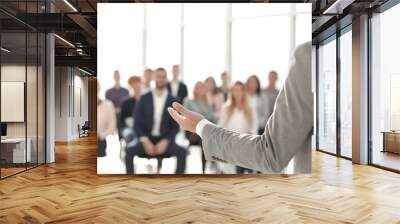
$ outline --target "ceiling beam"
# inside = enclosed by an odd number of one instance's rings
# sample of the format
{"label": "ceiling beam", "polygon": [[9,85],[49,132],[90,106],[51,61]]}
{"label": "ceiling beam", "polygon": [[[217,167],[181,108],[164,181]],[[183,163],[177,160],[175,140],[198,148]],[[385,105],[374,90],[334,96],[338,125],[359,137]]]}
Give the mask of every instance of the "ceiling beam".
{"label": "ceiling beam", "polygon": [[67,14],[67,16],[83,29],[91,38],[96,38],[97,34],[96,28],[95,28],[88,22],[86,18],[79,14],[75,14],[75,13],[73,14]]}
{"label": "ceiling beam", "polygon": [[96,71],[97,66],[97,62],[96,57],[88,56],[55,56],[55,65],[58,66],[74,66],[87,67],[91,69],[92,71]]}
{"label": "ceiling beam", "polygon": [[354,0],[337,0],[331,3],[324,11],[323,9],[323,14],[342,14],[345,9],[354,2],[356,1]]}

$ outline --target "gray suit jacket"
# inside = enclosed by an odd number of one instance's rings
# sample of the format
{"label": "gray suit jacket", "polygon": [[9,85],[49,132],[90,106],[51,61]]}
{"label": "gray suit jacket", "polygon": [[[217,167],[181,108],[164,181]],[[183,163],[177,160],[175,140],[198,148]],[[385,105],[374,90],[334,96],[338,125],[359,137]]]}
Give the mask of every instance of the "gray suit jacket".
{"label": "gray suit jacket", "polygon": [[292,172],[288,171],[288,173],[311,173],[311,142],[313,123],[313,96],[311,88],[311,42],[300,45],[297,47],[294,53],[288,76],[278,96],[273,113],[268,121],[263,135],[257,135],[243,134],[228,130],[210,123],[205,125],[201,133],[204,153],[207,160],[212,160],[226,162],[240,166],[260,171],[264,173],[282,173],[293,158],[294,164],[294,168]]}

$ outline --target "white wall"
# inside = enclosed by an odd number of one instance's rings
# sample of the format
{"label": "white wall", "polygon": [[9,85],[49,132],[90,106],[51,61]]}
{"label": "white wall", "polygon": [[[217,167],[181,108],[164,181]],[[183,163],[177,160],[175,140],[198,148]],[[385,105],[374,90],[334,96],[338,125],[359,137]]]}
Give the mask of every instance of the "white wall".
{"label": "white wall", "polygon": [[88,78],[83,76],[81,72],[75,68],[69,67],[56,67],[55,100],[55,126],[56,131],[55,136],[55,141],[67,141],[79,138],[78,125],[83,125],[84,122],[88,120]]}
{"label": "white wall", "polygon": [[[8,137],[25,137],[25,126],[28,121],[28,137],[34,130],[36,135],[36,123],[37,119],[36,110],[37,105],[36,92],[36,80],[32,80],[31,74],[36,74],[36,67],[32,66],[18,65],[3,65],[1,68],[1,82],[22,82],[27,83],[25,79],[26,71],[28,74],[28,78],[27,99],[27,122],[7,122],[7,133]],[[10,108],[3,108],[0,110],[6,110]]]}
{"label": "white wall", "polygon": [[[25,79],[26,69],[25,65],[2,65],[1,68],[1,81],[19,81],[23,82],[27,81]],[[11,122],[7,123],[7,136],[10,137],[25,137],[25,122]],[[1,110],[5,110],[7,108],[1,108]]]}

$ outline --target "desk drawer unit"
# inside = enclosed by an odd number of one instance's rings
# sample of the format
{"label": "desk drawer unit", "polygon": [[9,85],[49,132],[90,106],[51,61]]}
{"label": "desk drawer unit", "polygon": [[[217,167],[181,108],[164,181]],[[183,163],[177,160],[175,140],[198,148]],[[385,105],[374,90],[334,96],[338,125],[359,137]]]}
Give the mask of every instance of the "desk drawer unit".
{"label": "desk drawer unit", "polygon": [[29,138],[28,141],[28,146],[25,151],[25,144],[26,146],[25,140],[21,140],[17,139],[19,140],[2,140],[1,147],[2,151],[1,156],[2,162],[6,164],[20,164],[33,161],[32,160],[31,147],[31,142]]}
{"label": "desk drawer unit", "polygon": [[387,132],[385,133],[384,134],[384,151],[393,153],[400,154],[400,133],[396,132],[390,133],[391,132]]}

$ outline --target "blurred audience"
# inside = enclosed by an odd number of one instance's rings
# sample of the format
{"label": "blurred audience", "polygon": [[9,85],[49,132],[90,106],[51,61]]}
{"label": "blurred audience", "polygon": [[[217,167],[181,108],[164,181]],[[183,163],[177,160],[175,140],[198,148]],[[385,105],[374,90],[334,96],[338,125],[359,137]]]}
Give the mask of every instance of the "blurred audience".
{"label": "blurred audience", "polygon": [[[129,95],[129,91],[125,88],[120,85],[120,81],[121,77],[119,71],[115,69],[114,74],[114,87],[111,88],[106,91],[105,98],[113,103],[115,111],[117,121],[121,120],[120,119],[121,104],[123,100],[127,98]],[[120,132],[121,128],[120,126],[119,128],[120,123],[118,121],[117,125],[119,138],[121,139],[122,136]]]}
{"label": "blurred audience", "polygon": [[223,72],[222,72],[220,76],[221,80],[221,87],[219,89],[222,93],[224,96],[224,100],[225,102],[228,98],[228,94],[230,90],[230,78],[227,72],[225,71]]}
{"label": "blurred audience", "polygon": [[[245,85],[241,82],[237,81],[232,87],[230,93],[230,97],[226,103],[224,104],[219,122],[219,125],[228,129],[242,133],[246,133],[257,134],[258,128],[258,124],[256,112],[249,103],[247,98]],[[236,166],[230,164],[218,162],[220,163],[218,165],[223,174],[228,174],[243,173],[244,169],[239,167],[236,170]]]}
{"label": "blurred audience", "polygon": [[134,119],[133,117],[134,113],[135,107],[140,98],[141,94],[141,78],[138,76],[131,76],[128,80],[128,84],[131,90],[131,96],[124,100],[121,105],[121,110],[119,120],[119,124],[120,132],[126,143],[128,145],[134,143],[131,141],[135,140],[135,136],[133,131]]}
{"label": "blurred audience", "polygon": [[[259,78],[255,75],[249,76],[245,84],[238,81],[230,87],[230,77],[226,71],[221,74],[221,85],[218,89],[214,78],[210,76],[203,82],[199,81],[195,83],[192,98],[188,98],[188,90],[186,85],[179,80],[180,70],[179,65],[172,65],[172,80],[168,83],[166,70],[162,67],[155,70],[148,68],[144,70],[143,77],[137,76],[131,76],[128,80],[128,85],[131,93],[120,85],[120,74],[117,69],[114,73],[114,86],[106,92],[106,100],[98,100],[97,124],[98,132],[98,157],[105,157],[107,145],[106,137],[113,134],[118,125],[118,134],[124,141],[122,152],[126,152],[125,160],[127,174],[134,174],[134,157],[157,158],[160,166],[162,158],[171,157],[177,157],[177,165],[175,173],[180,174],[185,173],[187,151],[175,143],[175,138],[179,130],[178,124],[171,118],[166,109],[173,101],[178,101],[190,110],[200,113],[208,120],[231,130],[243,133],[262,134],[265,126],[274,109],[275,102],[279,91],[277,87],[278,75],[276,71],[270,71],[268,75],[268,86],[262,90]],[[209,164],[217,173],[230,174],[252,173],[254,171],[225,163],[218,162]],[[194,133],[186,132],[185,135],[191,145],[202,146],[201,138]],[[202,152],[202,169],[204,174],[206,165],[204,154]],[[98,92],[100,87],[98,82]]]}
{"label": "blurred audience", "polygon": [[217,88],[215,80],[211,75],[210,77],[209,77],[205,80],[206,92],[207,103],[211,106],[216,120],[219,120],[220,116],[221,109],[224,102],[224,97],[220,90]]}
{"label": "blurred audience", "polygon": [[[206,92],[205,84],[202,82],[198,81],[195,85],[193,91],[193,99],[185,98],[184,103],[185,107],[193,111],[201,114],[211,122],[215,122],[214,114],[211,106],[207,103]],[[191,145],[195,145],[202,146],[201,139],[197,134],[189,132],[186,132],[186,137]],[[205,159],[203,151],[202,154],[202,163],[203,173],[205,170],[206,161]]]}
{"label": "blurred audience", "polygon": [[100,157],[105,157],[106,155],[106,150],[107,146],[106,137],[115,133],[116,119],[115,110],[111,101],[107,100],[102,100],[99,98],[100,86],[99,82],[97,82],[97,91],[98,95],[97,104],[97,156]]}
{"label": "blurred audience", "polygon": [[246,83],[246,87],[248,98],[249,104],[255,113],[257,117],[258,125],[257,123],[258,132],[259,134],[264,132],[263,119],[265,110],[263,106],[263,100],[261,92],[261,86],[260,81],[256,75],[252,75],[247,79]]}
{"label": "blurred audience", "polygon": [[119,114],[120,112],[121,102],[126,98],[129,96],[129,91],[125,88],[120,85],[120,81],[121,77],[119,71],[117,70],[115,71],[114,72],[114,83],[115,81],[114,87],[111,88],[106,91],[105,98],[113,103],[116,113]]}
{"label": "blurred audience", "polygon": [[153,73],[152,69],[148,68],[146,68],[143,73],[143,80],[142,84],[141,93],[143,94],[147,93],[151,91],[151,82],[153,79]]}
{"label": "blurred audience", "polygon": [[155,88],[152,91],[142,95],[136,106],[134,118],[135,120],[134,128],[139,138],[139,143],[131,147],[127,147],[125,160],[127,172],[129,174],[133,174],[134,172],[133,160],[134,156],[145,157],[153,157],[160,158],[173,156],[177,157],[177,166],[175,174],[184,174],[186,163],[186,150],[175,143],[175,138],[179,130],[179,126],[178,125],[167,112],[167,107],[171,105],[177,99],[170,95],[166,87],[167,83],[167,74],[165,68],[159,68],[154,71]]}
{"label": "blurred audience", "polygon": [[[275,104],[279,91],[276,86],[277,85],[278,77],[278,73],[275,71],[270,71],[268,75],[268,85],[262,92],[263,103],[262,108],[264,109],[263,113],[263,117],[261,117],[262,122],[260,123],[261,127],[265,127],[266,124],[274,109]],[[261,133],[263,133],[263,129]]]}
{"label": "blurred audience", "polygon": [[178,99],[178,100],[181,104],[186,97],[187,97],[188,93],[187,87],[183,82],[179,81],[180,70],[179,65],[173,65],[172,70],[172,80],[168,83],[167,88],[170,94]]}

